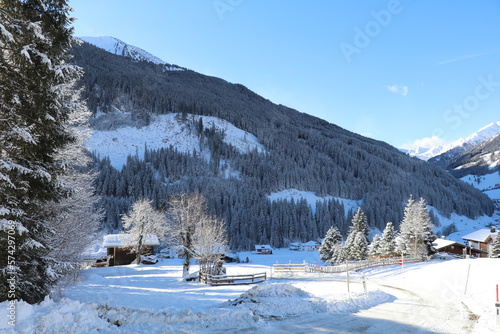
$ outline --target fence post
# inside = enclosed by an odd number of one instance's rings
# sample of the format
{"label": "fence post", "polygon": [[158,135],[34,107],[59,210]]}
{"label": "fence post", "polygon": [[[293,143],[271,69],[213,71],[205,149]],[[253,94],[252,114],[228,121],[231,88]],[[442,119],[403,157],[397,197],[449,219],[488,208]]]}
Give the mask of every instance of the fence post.
{"label": "fence post", "polygon": [[347,272],[346,270],[347,276],[347,287],[349,298],[351,298],[350,289],[350,285],[349,268],[348,261],[346,261],[346,268]]}

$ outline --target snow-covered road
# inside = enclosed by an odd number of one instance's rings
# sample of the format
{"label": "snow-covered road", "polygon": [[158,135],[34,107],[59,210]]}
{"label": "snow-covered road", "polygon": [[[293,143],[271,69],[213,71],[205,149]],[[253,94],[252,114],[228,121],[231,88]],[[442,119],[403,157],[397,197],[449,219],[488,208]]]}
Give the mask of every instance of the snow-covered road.
{"label": "snow-covered road", "polygon": [[[379,289],[395,297],[395,299],[358,312],[354,314],[310,314],[279,321],[272,321],[265,328],[266,332],[273,333],[412,333],[454,333],[459,334],[472,333],[476,317],[465,304],[453,302],[436,298],[435,293],[419,289],[415,289],[398,284],[398,286],[388,284],[381,281],[370,281],[370,288]],[[243,333],[262,332],[262,329],[246,328]],[[357,284],[362,281],[352,281]]]}
{"label": "snow-covered road", "polygon": [[[182,261],[177,259],[167,259],[153,266],[137,265],[90,269],[86,271],[82,281],[61,291],[61,299],[48,299],[37,306],[19,302],[16,309],[16,327],[11,327],[0,321],[0,333],[86,333],[126,333],[180,333],[185,334],[214,333],[420,333],[487,334],[500,333],[500,328],[495,321],[495,288],[500,282],[500,259],[455,260],[447,261],[435,260],[423,263],[367,269],[359,273],[352,272],[349,291],[343,274],[322,274],[302,273],[273,278],[267,282],[252,286],[213,287],[181,281]],[[265,271],[280,252],[273,257],[254,256],[251,263],[227,265],[232,274]],[[285,256],[298,263],[293,257],[303,254],[282,251],[281,263],[286,263]],[[0,319],[6,319],[8,311],[6,302],[0,305]],[[362,281],[362,276],[366,277],[366,293]]]}

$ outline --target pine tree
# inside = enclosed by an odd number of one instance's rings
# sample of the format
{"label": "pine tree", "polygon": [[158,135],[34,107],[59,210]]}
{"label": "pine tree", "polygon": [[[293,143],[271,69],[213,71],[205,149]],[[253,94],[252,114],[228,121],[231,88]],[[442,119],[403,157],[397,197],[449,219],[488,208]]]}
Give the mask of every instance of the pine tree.
{"label": "pine tree", "polygon": [[353,217],[351,221],[351,226],[347,236],[344,248],[344,255],[345,259],[352,260],[360,260],[366,258],[368,251],[368,243],[367,239],[368,231],[368,224],[366,216],[361,208],[359,207],[356,213]]}
{"label": "pine tree", "polygon": [[491,253],[490,257],[495,258],[500,258],[500,232],[498,232],[497,235],[494,240],[491,247]]}
{"label": "pine tree", "polygon": [[[67,2],[63,0],[2,0],[0,8],[0,141],[0,223],[4,232],[0,238],[0,248],[5,256],[0,259],[0,301],[7,299],[21,299],[33,304],[44,299],[59,276],[55,268],[55,260],[48,255],[51,249],[48,241],[52,234],[47,222],[53,217],[53,213],[46,210],[47,203],[59,200],[65,193],[56,176],[63,172],[55,157],[59,149],[75,140],[67,125],[69,114],[73,107],[71,84],[81,73],[78,68],[66,64],[69,50],[73,41]],[[6,294],[7,280],[16,282],[14,293]]]}
{"label": "pine tree", "polygon": [[397,248],[396,242],[396,238],[397,234],[395,230],[392,222],[388,222],[383,232],[380,244],[380,256],[385,257],[392,257],[397,255],[396,246]]}
{"label": "pine tree", "polygon": [[363,260],[367,258],[368,254],[368,242],[363,232],[357,232],[354,239],[353,246],[352,246],[350,255],[351,259],[356,260]]}
{"label": "pine tree", "polygon": [[378,257],[382,256],[382,251],[381,246],[382,238],[378,233],[374,238],[370,246],[369,253],[370,256],[373,257]]}
{"label": "pine tree", "polygon": [[351,224],[352,224],[351,229],[363,233],[365,237],[368,237],[368,221],[366,216],[363,210],[359,207],[356,213],[353,217]]}
{"label": "pine tree", "polygon": [[331,263],[342,262],[342,236],[339,231],[335,226],[332,226],[327,232],[325,237],[319,249],[321,260],[327,262]]}
{"label": "pine tree", "polygon": [[415,256],[420,256],[424,257],[432,254],[436,252],[432,244],[436,237],[432,230],[433,225],[428,211],[426,207],[425,201],[422,197],[418,202],[414,201],[412,197],[410,197],[404,211],[404,216],[400,226],[400,233],[402,241],[403,251],[406,255]]}

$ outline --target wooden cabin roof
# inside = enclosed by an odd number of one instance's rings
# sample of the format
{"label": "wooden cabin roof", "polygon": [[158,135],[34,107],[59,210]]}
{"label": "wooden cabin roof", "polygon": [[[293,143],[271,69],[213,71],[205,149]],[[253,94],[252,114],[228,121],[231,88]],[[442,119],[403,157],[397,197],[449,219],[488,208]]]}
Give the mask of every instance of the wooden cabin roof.
{"label": "wooden cabin roof", "polygon": [[[104,236],[103,243],[103,248],[112,248],[116,247],[121,248],[126,247],[130,247],[134,245],[134,243],[131,239],[131,235],[127,234],[111,234]],[[156,246],[160,244],[157,235],[153,234],[147,234],[143,243],[143,246]]]}

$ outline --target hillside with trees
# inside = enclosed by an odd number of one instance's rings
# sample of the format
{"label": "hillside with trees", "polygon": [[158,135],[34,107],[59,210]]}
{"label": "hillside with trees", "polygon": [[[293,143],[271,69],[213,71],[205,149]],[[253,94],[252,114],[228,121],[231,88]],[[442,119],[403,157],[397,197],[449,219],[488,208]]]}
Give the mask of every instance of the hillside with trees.
{"label": "hillside with trees", "polygon": [[[153,150],[146,148],[145,156],[130,156],[125,166],[120,170],[115,169],[106,157],[95,157],[100,174],[97,186],[105,216],[104,228],[110,230],[122,230],[120,215],[128,211],[134,201],[141,198],[150,198],[158,209],[164,207],[166,198],[175,194],[200,192],[206,199],[209,213],[225,220],[231,249],[251,249],[254,244],[268,243],[275,247],[282,247],[293,241],[305,241],[324,237],[331,226],[335,226],[346,236],[353,213],[345,215],[343,203],[332,198],[318,202],[314,209],[305,201],[269,201],[268,194],[291,188],[314,192],[319,196],[329,196],[360,201],[369,225],[383,230],[388,221],[401,222],[404,205],[409,196],[422,197],[445,216],[454,213],[470,217],[493,214],[493,204],[487,196],[449,175],[446,171],[415,158],[411,158],[388,144],[353,133],[320,119],[274,103],[259,96],[240,84],[231,84],[221,79],[207,76],[189,70],[171,71],[163,65],[137,61],[111,54],[85,43],[73,49],[74,63],[82,67],[85,73],[81,81],[84,97],[93,116],[92,125],[95,130],[104,131],[125,126],[147,126],[155,115],[178,113],[178,118],[198,136],[201,149],[210,155],[181,152],[174,147]],[[225,133],[214,128],[207,129],[192,121],[192,114],[218,117],[255,136],[265,148],[265,152],[240,152],[223,140]]]}

